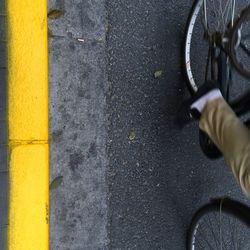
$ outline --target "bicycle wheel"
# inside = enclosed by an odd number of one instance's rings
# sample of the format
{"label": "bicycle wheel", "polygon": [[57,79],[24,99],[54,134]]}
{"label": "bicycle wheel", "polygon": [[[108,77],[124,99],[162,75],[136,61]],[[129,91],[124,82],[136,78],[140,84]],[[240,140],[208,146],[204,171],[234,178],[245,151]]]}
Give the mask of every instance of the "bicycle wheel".
{"label": "bicycle wheel", "polygon": [[[239,14],[241,9],[245,8],[249,1],[241,1],[239,2],[227,0],[196,0],[194,3],[188,19],[185,37],[184,63],[188,89],[192,95],[197,91],[198,87],[208,80],[214,80],[219,83],[219,87],[225,99],[230,103],[237,99],[239,95],[242,96],[241,92],[245,92],[247,89],[243,87],[248,84],[240,80],[236,81],[242,83],[240,87],[231,85],[232,71],[228,53],[227,52],[229,44],[229,35],[235,22],[235,16]],[[199,136],[201,149],[206,156],[211,159],[216,159],[220,157],[221,153],[218,149],[204,132],[200,131]]]}
{"label": "bicycle wheel", "polygon": [[232,33],[230,41],[230,54],[232,62],[234,66],[240,74],[250,79],[250,5],[245,9],[244,9],[235,24]]}
{"label": "bicycle wheel", "polygon": [[[184,60],[185,74],[187,79],[187,83],[191,94],[195,93],[200,85],[204,83],[204,81],[209,79],[216,80],[219,78],[214,71],[213,66],[217,63],[216,59],[220,53],[220,50],[224,50],[228,47],[229,39],[229,32],[232,28],[235,22],[235,17],[249,4],[249,0],[236,1],[234,0],[196,0],[193,5],[188,20],[185,34],[184,53]],[[211,53],[211,49],[217,49],[219,52]],[[208,67],[210,62],[210,68]]]}
{"label": "bicycle wheel", "polygon": [[194,216],[191,223],[187,236],[187,250],[210,250],[214,249],[233,250],[250,250],[250,239],[249,235],[250,231],[250,208],[236,201],[228,199],[218,199],[220,200],[215,200],[201,208]]}

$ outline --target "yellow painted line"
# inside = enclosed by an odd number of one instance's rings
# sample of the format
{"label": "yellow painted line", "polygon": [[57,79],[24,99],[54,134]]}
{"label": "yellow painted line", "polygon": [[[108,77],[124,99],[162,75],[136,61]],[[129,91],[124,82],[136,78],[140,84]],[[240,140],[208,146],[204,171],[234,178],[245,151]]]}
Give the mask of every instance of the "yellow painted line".
{"label": "yellow painted line", "polygon": [[8,249],[13,250],[45,250],[49,249],[49,227],[48,222],[49,190],[48,186],[49,178],[48,116],[48,56],[47,33],[47,2],[44,0],[6,0],[7,20],[8,70],[8,123],[9,167],[10,171],[9,212]]}

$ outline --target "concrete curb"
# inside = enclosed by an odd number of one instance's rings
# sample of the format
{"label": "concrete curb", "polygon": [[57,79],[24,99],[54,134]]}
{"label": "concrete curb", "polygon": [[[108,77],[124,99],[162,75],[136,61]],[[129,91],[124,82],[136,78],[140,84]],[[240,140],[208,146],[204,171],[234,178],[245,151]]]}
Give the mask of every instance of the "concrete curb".
{"label": "concrete curb", "polygon": [[49,217],[49,187],[48,183],[49,177],[48,126],[48,56],[47,33],[47,2],[43,0],[24,0],[20,1],[10,0],[6,2],[8,30],[7,28],[8,78],[8,99],[7,103],[8,131],[8,139],[9,151],[8,162],[10,173],[9,210],[8,249],[19,250],[25,249],[26,250],[45,250],[49,248]]}

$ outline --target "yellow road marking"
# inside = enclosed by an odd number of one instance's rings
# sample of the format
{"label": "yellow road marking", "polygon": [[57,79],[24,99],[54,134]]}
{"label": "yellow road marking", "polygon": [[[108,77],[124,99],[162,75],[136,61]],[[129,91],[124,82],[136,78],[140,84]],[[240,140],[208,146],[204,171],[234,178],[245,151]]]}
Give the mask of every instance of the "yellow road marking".
{"label": "yellow road marking", "polygon": [[7,0],[6,4],[8,25],[7,30],[8,60],[8,131],[10,182],[10,194],[8,242],[8,249],[13,250],[47,250],[49,247],[49,231],[48,220],[49,192],[48,188],[49,172],[48,135],[48,56],[47,33],[47,2],[44,0]]}

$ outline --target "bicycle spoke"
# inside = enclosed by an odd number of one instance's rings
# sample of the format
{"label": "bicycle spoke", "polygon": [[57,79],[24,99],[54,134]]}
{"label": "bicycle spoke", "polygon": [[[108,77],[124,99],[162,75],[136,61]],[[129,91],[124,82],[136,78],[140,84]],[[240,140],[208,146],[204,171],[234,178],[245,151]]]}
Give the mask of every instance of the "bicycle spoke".
{"label": "bicycle spoke", "polygon": [[236,2],[237,1],[233,0],[233,4],[232,8],[233,6],[232,11],[232,16],[231,25],[233,28],[234,20],[235,12]]}
{"label": "bicycle spoke", "polygon": [[246,45],[242,42],[241,41],[240,46],[245,53],[250,57],[250,49],[248,49]]}
{"label": "bicycle spoke", "polygon": [[206,32],[208,30],[208,26],[207,13],[207,2],[208,1],[204,0],[203,5],[204,20],[205,28]]}
{"label": "bicycle spoke", "polygon": [[231,233],[232,240],[234,248],[235,249],[236,249],[235,240],[235,229],[236,221],[234,218],[234,222],[233,229]]}
{"label": "bicycle spoke", "polygon": [[223,12],[222,5],[222,1],[220,0],[220,5],[219,9],[220,11],[222,24],[224,24]]}
{"label": "bicycle spoke", "polygon": [[[213,0],[209,1],[204,1],[204,9],[206,9],[206,11],[204,13],[205,16],[204,17],[205,20],[209,20],[211,22],[213,27],[212,32],[216,31],[220,31],[224,33],[226,29],[228,21],[229,14],[230,12],[232,13],[234,8],[232,7],[233,3],[233,0],[223,0],[225,1],[219,0]],[[210,19],[209,19],[208,14],[210,14]],[[209,23],[207,26],[209,27]]]}
{"label": "bicycle spoke", "polygon": [[202,250],[203,246],[200,242],[200,240],[196,239],[196,244],[197,242],[199,246]]}
{"label": "bicycle spoke", "polygon": [[231,0],[228,0],[226,5],[225,8],[223,15],[225,16],[225,20],[228,20],[229,15],[231,8]]}
{"label": "bicycle spoke", "polygon": [[227,22],[231,8],[231,0],[228,0],[225,6],[225,9],[223,15],[223,26],[224,24],[223,28],[223,32],[225,32],[227,24]]}
{"label": "bicycle spoke", "polygon": [[245,40],[250,38],[250,34],[248,34],[244,36],[240,39],[244,42]]}
{"label": "bicycle spoke", "polygon": [[209,241],[205,236],[204,238],[204,235],[206,235],[206,233],[204,233],[204,231],[202,227],[201,226],[202,224],[199,225],[200,230],[200,234],[203,235],[202,240],[203,238],[204,243],[205,241],[206,243],[209,248],[213,250],[214,249]]}
{"label": "bicycle spoke", "polygon": [[222,250],[223,249],[222,245],[223,247],[223,238],[221,226],[222,224],[222,217],[221,219],[222,213],[222,206],[223,202],[222,199],[220,203],[219,218],[219,227],[220,241],[220,249]]}
{"label": "bicycle spoke", "polygon": [[[220,238],[221,242],[221,250],[224,249],[228,249],[226,244],[225,239],[223,236],[224,236],[224,231],[222,232],[221,230],[220,234],[221,232],[221,240]],[[221,224],[222,226],[222,221]]]}
{"label": "bicycle spoke", "polygon": [[217,6],[216,8],[215,2],[213,5],[215,10],[217,8],[218,10],[217,12],[218,14],[216,17],[218,23],[217,24],[216,30],[219,30],[220,26],[220,14],[219,9]]}
{"label": "bicycle spoke", "polygon": [[215,233],[212,228],[213,228],[210,218],[209,213],[208,215],[208,219],[209,223],[207,224],[210,229],[210,230],[212,233],[215,240],[216,247],[218,250],[218,245],[219,243],[217,238],[216,237]]}

